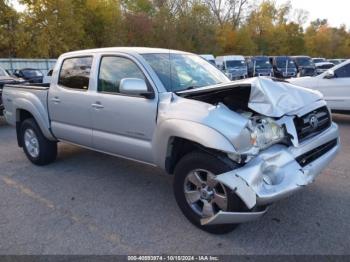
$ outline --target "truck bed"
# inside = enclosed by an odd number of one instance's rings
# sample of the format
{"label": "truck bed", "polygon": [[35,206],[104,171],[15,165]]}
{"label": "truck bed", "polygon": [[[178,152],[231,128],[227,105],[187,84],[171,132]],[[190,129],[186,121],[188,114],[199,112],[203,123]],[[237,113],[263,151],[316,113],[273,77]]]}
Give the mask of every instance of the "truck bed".
{"label": "truck bed", "polygon": [[15,125],[16,123],[16,114],[17,110],[25,110],[29,112],[35,112],[39,118],[44,120],[44,122],[49,123],[49,120],[47,112],[47,104],[49,84],[35,84],[31,85],[4,85],[2,97],[5,108],[4,115],[8,123]]}

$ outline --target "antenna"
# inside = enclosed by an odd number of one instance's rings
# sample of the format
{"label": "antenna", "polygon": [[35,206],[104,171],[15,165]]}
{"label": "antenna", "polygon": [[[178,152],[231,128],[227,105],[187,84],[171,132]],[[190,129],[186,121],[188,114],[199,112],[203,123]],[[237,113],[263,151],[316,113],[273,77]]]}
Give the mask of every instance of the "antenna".
{"label": "antenna", "polygon": [[170,75],[170,89],[173,93],[174,89],[173,91],[172,78],[172,67],[171,54],[170,49],[168,49],[169,59],[169,65],[170,73],[169,71]]}

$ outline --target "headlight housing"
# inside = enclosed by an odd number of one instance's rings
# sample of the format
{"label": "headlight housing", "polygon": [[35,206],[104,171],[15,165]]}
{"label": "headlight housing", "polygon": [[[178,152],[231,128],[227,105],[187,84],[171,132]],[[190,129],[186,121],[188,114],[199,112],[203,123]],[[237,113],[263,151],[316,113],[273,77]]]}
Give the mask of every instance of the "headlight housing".
{"label": "headlight housing", "polygon": [[272,145],[282,141],[286,136],[285,128],[277,124],[273,119],[269,118],[260,118],[256,119],[253,119],[249,128],[249,129],[251,133],[251,141],[252,146],[259,148],[260,150],[265,149],[271,146]]}

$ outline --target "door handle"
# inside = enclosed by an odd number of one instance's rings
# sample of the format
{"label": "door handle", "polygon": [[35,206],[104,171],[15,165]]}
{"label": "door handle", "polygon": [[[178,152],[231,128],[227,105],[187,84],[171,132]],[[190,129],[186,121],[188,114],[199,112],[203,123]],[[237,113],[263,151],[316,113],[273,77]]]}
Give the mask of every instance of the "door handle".
{"label": "door handle", "polygon": [[57,97],[55,97],[50,100],[55,103],[59,103],[62,101]]}
{"label": "door handle", "polygon": [[93,108],[98,109],[102,109],[105,107],[99,102],[95,102],[97,103],[93,103],[92,106]]}

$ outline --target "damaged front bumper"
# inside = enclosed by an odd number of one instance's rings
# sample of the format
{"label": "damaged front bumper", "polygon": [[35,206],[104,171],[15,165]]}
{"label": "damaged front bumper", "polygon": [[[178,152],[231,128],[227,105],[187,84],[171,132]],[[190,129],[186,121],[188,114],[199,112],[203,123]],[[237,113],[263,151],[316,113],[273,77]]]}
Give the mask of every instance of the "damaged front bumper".
{"label": "damaged front bumper", "polygon": [[233,190],[242,200],[249,210],[256,209],[260,207],[261,211],[255,212],[238,213],[232,212],[219,212],[213,217],[201,220],[202,225],[208,225],[238,223],[246,222],[254,220],[264,215],[266,211],[263,207],[277,201],[290,195],[296,191],[313,182],[326,166],[333,160],[340,148],[338,129],[337,125],[333,123],[328,129],[314,138],[310,139],[296,147],[288,147],[281,145],[275,145],[262,152],[243,167],[217,176],[216,180]]}

